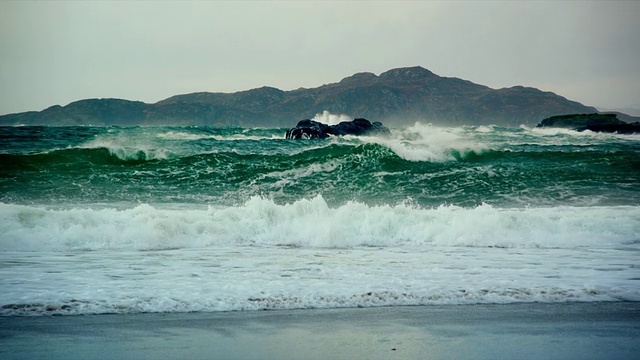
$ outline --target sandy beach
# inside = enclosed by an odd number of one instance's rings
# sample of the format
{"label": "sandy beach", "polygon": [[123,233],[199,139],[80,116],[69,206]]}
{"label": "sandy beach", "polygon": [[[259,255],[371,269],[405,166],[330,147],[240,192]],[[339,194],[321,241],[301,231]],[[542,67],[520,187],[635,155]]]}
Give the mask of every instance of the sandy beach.
{"label": "sandy beach", "polygon": [[598,359],[634,359],[640,352],[640,303],[622,302],[618,303],[519,304],[501,305],[472,305],[273,311],[205,313],[177,313],[0,318],[0,358],[7,359],[292,359]]}

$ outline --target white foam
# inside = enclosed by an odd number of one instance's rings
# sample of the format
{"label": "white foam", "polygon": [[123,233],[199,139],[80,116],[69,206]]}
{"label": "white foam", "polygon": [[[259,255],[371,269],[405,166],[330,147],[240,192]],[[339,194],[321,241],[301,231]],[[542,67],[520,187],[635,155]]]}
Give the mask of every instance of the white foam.
{"label": "white foam", "polygon": [[170,131],[156,135],[159,138],[171,140],[183,140],[192,141],[208,139],[212,139],[222,141],[231,141],[254,140],[279,140],[283,138],[283,136],[274,134],[266,136],[251,135],[247,135],[243,133],[239,133],[227,135],[205,134],[199,134],[184,132]]}
{"label": "white foam", "polygon": [[424,161],[437,162],[456,161],[471,153],[480,153],[488,149],[486,145],[461,134],[460,128],[448,128],[438,127],[428,124],[416,123],[414,126],[400,130],[394,130],[391,137],[362,137],[363,141],[380,144],[389,148],[399,156],[406,160],[413,161]]}
{"label": "white foam", "polygon": [[76,208],[55,210],[21,205],[0,204],[0,249],[7,251],[133,250],[184,248],[224,245],[291,246],[319,248],[349,248],[363,246],[395,247],[400,246],[442,246],[532,248],[565,248],[619,245],[640,239],[640,207],[574,207],[499,209],[486,204],[472,209],[446,205],[431,209],[424,209],[405,204],[393,206],[370,206],[360,203],[351,202],[336,208],[330,208],[321,196],[280,206],[269,199],[254,197],[241,206],[219,208],[174,210],[142,205],[127,209],[106,208],[102,209]]}
{"label": "white foam", "polygon": [[275,188],[282,188],[287,185],[297,185],[301,179],[311,177],[320,173],[324,173],[329,175],[340,166],[341,161],[337,160],[329,160],[328,162],[322,163],[313,163],[304,167],[300,167],[282,171],[275,171],[264,174],[251,181],[250,186],[254,186],[258,183],[270,178],[273,179],[279,179],[271,185]]}
{"label": "white foam", "polygon": [[581,131],[565,128],[557,128],[551,127],[537,128],[530,128],[530,132],[543,136],[564,136],[568,138],[587,140],[591,139],[604,141],[613,139],[627,141],[636,141],[640,140],[640,134],[636,133],[632,134],[625,134],[601,132],[594,132],[589,130]]}
{"label": "white foam", "polygon": [[169,149],[161,147],[157,144],[146,141],[136,141],[133,139],[121,139],[97,138],[79,146],[79,148],[88,149],[95,149],[104,148],[108,150],[110,154],[122,160],[156,160],[174,158],[178,155]]}
{"label": "white foam", "polygon": [[239,247],[235,246],[146,252],[91,252],[52,254],[48,253],[0,253],[4,266],[0,268],[0,315],[24,315],[206,311],[390,306],[408,305],[586,301],[640,301],[640,292],[633,279],[637,274],[634,254],[613,250],[586,251],[577,249],[552,249],[438,248],[402,250],[390,248],[372,248],[348,250],[290,248],[284,247]]}
{"label": "white foam", "polygon": [[166,131],[168,132],[158,134],[157,137],[164,139],[175,140],[197,140],[214,138],[214,135],[210,135],[191,133],[183,131]]}
{"label": "white foam", "polygon": [[577,207],[500,209],[487,205],[467,209],[453,206],[424,209],[407,204],[374,207],[354,202],[332,209],[321,196],[283,205],[256,196],[240,207],[182,207],[176,208],[142,205],[132,208],[47,208],[0,203],[0,315],[20,315],[210,311],[446,304],[587,301],[639,301],[637,255],[640,248],[640,207]]}
{"label": "white foam", "polygon": [[482,125],[475,128],[475,131],[482,133],[490,133],[495,132],[495,126],[493,125]]}

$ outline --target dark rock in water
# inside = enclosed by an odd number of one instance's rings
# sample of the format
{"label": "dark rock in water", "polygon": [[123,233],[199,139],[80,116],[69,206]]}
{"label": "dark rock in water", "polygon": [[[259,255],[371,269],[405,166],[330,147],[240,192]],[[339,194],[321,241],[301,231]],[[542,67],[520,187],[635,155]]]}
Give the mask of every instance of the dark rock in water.
{"label": "dark rock in water", "polygon": [[319,122],[307,119],[308,120],[303,120],[298,123],[295,128],[288,130],[285,135],[285,139],[324,139],[330,137],[327,131],[330,126]]}
{"label": "dark rock in water", "polygon": [[285,135],[285,139],[323,139],[327,138],[331,135],[337,136],[348,135],[382,135],[386,136],[390,135],[390,130],[379,122],[371,122],[362,118],[358,118],[351,121],[344,121],[334,125],[329,125],[308,119],[302,120],[293,128],[287,131]]}
{"label": "dark rock in water", "polygon": [[577,114],[554,116],[543,120],[537,127],[554,127],[569,128],[578,131],[583,131],[588,130],[596,132],[618,133],[623,134],[640,133],[640,123],[627,123],[618,119],[616,114],[602,114],[594,113],[592,114]]}

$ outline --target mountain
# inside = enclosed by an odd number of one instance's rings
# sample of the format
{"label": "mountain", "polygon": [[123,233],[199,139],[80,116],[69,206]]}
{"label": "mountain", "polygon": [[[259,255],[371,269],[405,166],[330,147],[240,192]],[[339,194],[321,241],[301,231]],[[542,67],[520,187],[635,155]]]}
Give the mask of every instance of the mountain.
{"label": "mountain", "polygon": [[528,125],[535,126],[543,119],[556,115],[598,112],[595,108],[586,106],[558,95],[533,88],[518,86],[500,89],[494,89],[457,78],[441,77],[422,67],[395,68],[379,75],[366,72],[354,74],[338,82],[314,88],[285,91],[271,87],[265,87],[233,93],[213,93],[205,92],[177,95],[153,104],[117,99],[90,99],[73,102],[64,107],[56,105],[39,112],[29,112],[0,116],[0,125],[119,125],[123,126],[186,125],[265,127],[290,127],[299,120],[309,118],[326,110],[332,113],[346,114],[353,117],[361,117],[395,126],[409,125],[418,120],[443,125],[471,125],[492,124],[508,126]]}

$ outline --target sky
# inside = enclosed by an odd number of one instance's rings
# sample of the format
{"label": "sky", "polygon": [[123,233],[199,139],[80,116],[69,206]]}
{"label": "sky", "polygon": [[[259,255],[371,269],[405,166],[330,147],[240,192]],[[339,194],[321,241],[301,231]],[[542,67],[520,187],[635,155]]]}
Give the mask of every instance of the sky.
{"label": "sky", "polygon": [[640,1],[229,1],[0,1],[0,114],[39,110],[88,98],[119,98],[153,103],[174,95],[196,92],[232,92],[266,86],[289,90],[315,87],[334,82],[358,72],[380,73],[397,67],[422,66],[441,76],[455,77],[496,88],[524,85],[550,91],[587,105],[611,109],[640,108]]}

